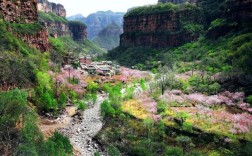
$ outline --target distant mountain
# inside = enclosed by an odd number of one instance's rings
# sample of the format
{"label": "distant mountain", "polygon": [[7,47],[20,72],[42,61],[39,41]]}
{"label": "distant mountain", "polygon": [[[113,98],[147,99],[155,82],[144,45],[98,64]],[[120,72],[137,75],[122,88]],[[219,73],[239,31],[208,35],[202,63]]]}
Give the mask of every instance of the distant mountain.
{"label": "distant mountain", "polygon": [[120,12],[104,11],[100,11],[89,15],[86,20],[86,22],[85,22],[87,26],[88,38],[91,39],[92,39],[99,34],[99,32],[108,26],[113,23],[117,24],[118,26],[122,26],[123,24],[123,17],[125,13]]}
{"label": "distant mountain", "polygon": [[122,26],[117,25],[114,21],[113,23],[109,25],[105,28],[99,32],[99,34],[95,37],[94,37],[92,41],[97,45],[102,48],[106,50],[110,50],[118,46],[120,42],[120,36],[123,32],[123,30]]}
{"label": "distant mountain", "polygon": [[81,14],[76,14],[78,15],[74,15],[66,18],[68,19],[66,20],[73,21],[79,21],[85,23],[86,19],[86,17],[85,17]]}

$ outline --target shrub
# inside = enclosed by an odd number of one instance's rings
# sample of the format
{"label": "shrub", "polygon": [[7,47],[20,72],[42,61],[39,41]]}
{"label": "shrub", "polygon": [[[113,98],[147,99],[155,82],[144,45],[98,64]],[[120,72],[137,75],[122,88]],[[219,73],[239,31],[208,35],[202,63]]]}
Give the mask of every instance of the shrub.
{"label": "shrub", "polygon": [[58,102],[59,107],[62,109],[66,107],[67,97],[65,93],[63,92],[62,92],[59,97]]}
{"label": "shrub", "polygon": [[119,150],[114,146],[109,146],[107,150],[108,151],[108,155],[111,156],[120,156],[121,155]]}
{"label": "shrub", "polygon": [[112,106],[108,100],[106,100],[102,102],[101,107],[101,111],[103,116],[108,117],[109,116],[110,117],[114,117],[114,116],[116,112],[114,108]]}
{"label": "shrub", "polygon": [[252,95],[251,95],[247,97],[247,101],[252,107]]}
{"label": "shrub", "polygon": [[183,156],[183,150],[181,148],[177,147],[167,147],[165,151],[165,154],[163,155],[168,156]]}
{"label": "shrub", "polygon": [[86,108],[86,103],[83,101],[79,101],[78,104],[78,110],[85,110]]}

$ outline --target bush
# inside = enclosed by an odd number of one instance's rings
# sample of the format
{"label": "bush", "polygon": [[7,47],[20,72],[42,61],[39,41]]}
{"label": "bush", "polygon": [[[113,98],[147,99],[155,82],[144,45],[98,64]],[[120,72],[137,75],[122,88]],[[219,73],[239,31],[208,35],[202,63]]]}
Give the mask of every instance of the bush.
{"label": "bush", "polygon": [[116,112],[114,108],[112,106],[108,100],[106,100],[102,102],[101,107],[101,111],[103,116],[108,117],[114,117],[114,116]]}
{"label": "bush", "polygon": [[83,101],[79,101],[78,104],[78,110],[85,110],[86,108],[86,103]]}
{"label": "bush", "polygon": [[252,95],[251,95],[247,97],[247,101],[250,105],[252,108]]}
{"label": "bush", "polygon": [[110,156],[120,156],[121,155],[119,150],[114,146],[110,146],[107,148],[108,154]]}
{"label": "bush", "polygon": [[62,109],[66,107],[67,97],[65,93],[63,92],[62,92],[59,97],[58,102],[59,107]]}
{"label": "bush", "polygon": [[177,147],[167,147],[165,151],[165,154],[163,155],[168,156],[183,156],[183,150],[181,148]]}

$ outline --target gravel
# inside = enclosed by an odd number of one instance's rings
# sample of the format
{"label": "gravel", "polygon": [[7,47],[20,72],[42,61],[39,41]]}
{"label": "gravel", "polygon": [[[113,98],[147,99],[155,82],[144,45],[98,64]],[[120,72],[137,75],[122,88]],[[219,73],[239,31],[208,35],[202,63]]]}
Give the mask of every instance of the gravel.
{"label": "gravel", "polygon": [[92,107],[87,109],[84,111],[82,116],[75,116],[72,120],[68,127],[59,130],[61,133],[69,138],[74,148],[79,153],[74,155],[89,156],[93,156],[95,152],[99,152],[101,156],[103,156],[107,155],[103,152],[102,152],[101,148],[92,138],[101,130],[103,125],[102,118],[100,112],[100,105],[104,99],[104,97],[100,95],[99,94],[97,101]]}

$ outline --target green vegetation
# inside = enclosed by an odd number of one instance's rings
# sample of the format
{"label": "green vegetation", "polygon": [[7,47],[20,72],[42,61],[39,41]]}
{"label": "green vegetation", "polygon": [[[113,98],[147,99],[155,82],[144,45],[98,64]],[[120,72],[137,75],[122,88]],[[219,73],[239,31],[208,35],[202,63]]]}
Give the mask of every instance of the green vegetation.
{"label": "green vegetation", "polygon": [[72,146],[67,138],[56,132],[53,136],[46,141],[43,140],[43,136],[38,127],[37,117],[34,110],[28,106],[27,96],[28,94],[24,91],[15,89],[4,93],[0,93],[0,132],[1,130],[0,137],[1,141],[0,143],[1,149],[0,147],[0,152],[3,153],[5,152],[1,150],[7,150],[13,153],[17,153],[17,155],[44,155],[46,152],[50,155],[56,155],[58,156],[63,155],[67,156],[72,154]]}
{"label": "green vegetation", "polygon": [[38,12],[39,17],[39,21],[49,22],[54,23],[63,23],[67,24],[68,22],[66,18],[59,16],[55,15],[57,14],[51,13],[45,13],[41,11]]}
{"label": "green vegetation", "polygon": [[[174,12],[178,10],[182,7],[182,5],[180,6],[176,5],[172,3],[166,3],[164,4],[152,5],[146,6],[135,8],[125,14],[125,17],[135,16],[147,14],[152,14],[156,13],[167,12],[169,11]],[[189,5],[187,6],[188,5],[183,5],[183,7],[189,7]],[[190,7],[192,7],[191,5]]]}
{"label": "green vegetation", "polygon": [[40,32],[43,28],[43,27],[40,23],[36,22],[34,23],[25,24],[15,23],[7,23],[7,26],[11,28],[12,30],[13,31],[21,35],[36,35],[39,30]]}

